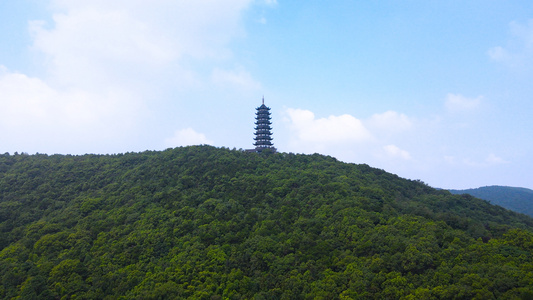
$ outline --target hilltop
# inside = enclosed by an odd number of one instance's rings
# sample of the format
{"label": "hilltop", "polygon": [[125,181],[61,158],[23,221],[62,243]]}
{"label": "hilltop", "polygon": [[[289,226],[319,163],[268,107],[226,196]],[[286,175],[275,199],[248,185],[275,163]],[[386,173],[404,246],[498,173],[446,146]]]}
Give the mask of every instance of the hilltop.
{"label": "hilltop", "polygon": [[447,191],[434,189],[419,181],[407,180],[364,164],[346,164],[328,156],[279,153],[254,153],[207,146],[195,146],[155,151],[109,155],[0,155],[0,297],[30,299],[177,299],[364,299],[387,298],[422,299],[523,298],[533,296],[533,219],[504,209],[468,195],[454,195]]}
{"label": "hilltop", "polygon": [[486,200],[492,203],[517,212],[529,215],[533,217],[533,190],[525,188],[502,186],[487,186],[473,189],[457,190],[448,190],[454,194],[469,194],[475,197]]}

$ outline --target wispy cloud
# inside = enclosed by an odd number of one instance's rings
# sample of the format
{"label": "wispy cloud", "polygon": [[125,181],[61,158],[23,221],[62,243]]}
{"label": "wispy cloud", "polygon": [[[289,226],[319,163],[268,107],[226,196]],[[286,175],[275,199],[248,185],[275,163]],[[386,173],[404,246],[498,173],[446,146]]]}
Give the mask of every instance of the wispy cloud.
{"label": "wispy cloud", "polygon": [[486,157],[485,161],[489,164],[492,165],[505,164],[510,162],[506,160],[494,154],[495,153],[491,153]]}
{"label": "wispy cloud", "polygon": [[253,78],[250,73],[243,68],[239,67],[233,70],[226,70],[218,68],[214,69],[211,75],[211,78],[214,83],[220,86],[227,87],[233,87],[238,89],[253,90],[257,90],[261,88],[261,84],[255,80]]}
{"label": "wispy cloud", "polygon": [[522,24],[515,22],[511,22],[509,26],[510,28],[510,33],[511,37],[505,46],[496,46],[488,50],[488,54],[491,59],[495,61],[500,62],[513,67],[520,67],[525,65],[529,66],[533,61],[533,19],[530,19],[526,24]]}
{"label": "wispy cloud", "polygon": [[445,106],[448,111],[453,113],[473,111],[480,107],[483,97],[479,96],[475,98],[466,97],[460,94],[453,94],[451,93],[446,96]]}
{"label": "wispy cloud", "polygon": [[399,158],[405,160],[410,160],[411,158],[411,156],[408,151],[401,149],[395,145],[387,145],[383,147],[383,148],[387,156],[393,158]]}
{"label": "wispy cloud", "polygon": [[277,0],[264,0],[264,3],[267,5],[274,6],[278,4]]}
{"label": "wispy cloud", "polygon": [[444,160],[447,164],[452,165],[462,165],[475,168],[495,166],[509,163],[510,162],[500,157],[493,153],[490,153],[483,158],[482,159],[483,155],[476,159],[468,158],[470,157],[459,158],[455,156],[444,156]]}
{"label": "wispy cloud", "polygon": [[374,114],[365,124],[374,131],[378,131],[388,133],[396,133],[408,130],[413,127],[413,123],[411,119],[407,115],[393,111],[388,111],[378,114]]}

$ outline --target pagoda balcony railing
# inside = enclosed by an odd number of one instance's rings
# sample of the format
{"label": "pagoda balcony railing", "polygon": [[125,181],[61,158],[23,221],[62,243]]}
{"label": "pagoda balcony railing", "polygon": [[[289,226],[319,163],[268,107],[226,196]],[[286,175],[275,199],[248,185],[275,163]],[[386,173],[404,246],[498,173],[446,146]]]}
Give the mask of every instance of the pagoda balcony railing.
{"label": "pagoda balcony railing", "polygon": [[254,140],[259,141],[264,141],[262,140],[269,141],[273,140],[273,138],[269,137],[257,137],[255,138],[254,139]]}

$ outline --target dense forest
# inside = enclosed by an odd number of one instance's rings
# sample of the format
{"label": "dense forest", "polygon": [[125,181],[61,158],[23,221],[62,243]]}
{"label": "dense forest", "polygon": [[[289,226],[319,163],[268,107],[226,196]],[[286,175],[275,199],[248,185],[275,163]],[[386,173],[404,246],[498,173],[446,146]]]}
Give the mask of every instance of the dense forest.
{"label": "dense forest", "polygon": [[528,215],[533,217],[533,190],[525,188],[502,186],[487,186],[473,189],[457,190],[448,190],[454,194],[469,194],[475,197],[486,200],[496,205],[499,205],[505,208]]}
{"label": "dense forest", "polygon": [[207,146],[196,146],[154,151],[109,155],[84,155],[0,154],[0,298],[9,299],[390,299],[533,299],[533,219],[467,195],[454,195],[447,191],[434,189],[419,181],[407,180],[368,165],[346,164],[328,156],[279,153],[254,153]]}

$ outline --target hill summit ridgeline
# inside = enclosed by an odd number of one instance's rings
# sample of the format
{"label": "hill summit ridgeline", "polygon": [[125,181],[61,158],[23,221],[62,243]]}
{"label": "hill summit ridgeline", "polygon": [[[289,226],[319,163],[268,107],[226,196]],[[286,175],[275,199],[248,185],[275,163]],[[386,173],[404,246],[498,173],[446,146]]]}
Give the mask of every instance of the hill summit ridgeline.
{"label": "hill summit ridgeline", "polygon": [[157,151],[111,155],[0,155],[0,298],[41,299],[324,299],[513,299],[533,297],[533,220],[527,216],[514,213],[467,195],[456,195],[364,165],[346,164],[326,156],[264,152],[258,153],[203,146],[195,146]]}

